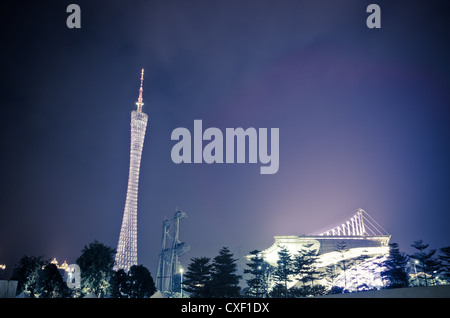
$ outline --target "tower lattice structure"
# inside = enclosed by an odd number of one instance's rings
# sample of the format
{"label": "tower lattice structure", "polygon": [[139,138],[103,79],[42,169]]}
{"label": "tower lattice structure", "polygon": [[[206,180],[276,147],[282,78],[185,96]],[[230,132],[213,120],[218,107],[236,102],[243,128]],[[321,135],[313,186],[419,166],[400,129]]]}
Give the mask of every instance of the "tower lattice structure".
{"label": "tower lattice structure", "polygon": [[141,80],[137,104],[137,109],[131,112],[131,134],[130,157],[129,174],[126,199],[123,217],[115,260],[114,270],[123,269],[127,272],[132,265],[137,265],[137,212],[138,192],[140,165],[146,129],[148,119],[148,115],[142,112],[143,100],[142,94],[143,90],[144,69],[141,70]]}
{"label": "tower lattice structure", "polygon": [[[172,236],[169,232],[169,229],[172,223],[168,220],[163,220],[161,252],[158,265],[157,276],[157,288],[162,292],[178,292],[182,289],[175,289],[177,275],[180,275],[181,265],[178,258],[190,250],[190,246],[184,243],[179,241],[180,224],[180,220],[187,218],[187,214],[177,208],[172,220],[173,226],[173,231]],[[172,243],[169,245],[168,239],[172,238]]]}

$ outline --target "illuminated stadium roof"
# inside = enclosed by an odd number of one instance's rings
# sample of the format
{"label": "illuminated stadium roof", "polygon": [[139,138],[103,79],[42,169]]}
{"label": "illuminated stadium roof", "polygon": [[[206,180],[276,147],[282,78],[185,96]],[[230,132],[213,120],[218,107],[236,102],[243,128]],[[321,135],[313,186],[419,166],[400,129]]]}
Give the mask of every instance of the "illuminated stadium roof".
{"label": "illuminated stadium roof", "polygon": [[[290,235],[288,236],[274,236],[274,244],[260,253],[264,259],[266,261],[273,266],[277,266],[278,254],[281,248],[286,248],[291,255],[295,255],[301,250],[314,250],[316,255],[319,256],[317,268],[324,271],[326,267],[335,265],[343,261],[363,257],[365,262],[360,262],[352,268],[362,267],[366,268],[370,267],[375,260],[379,261],[389,253],[389,245],[390,235],[372,218],[363,209],[358,209],[356,212],[333,223],[309,235],[301,236]],[[380,277],[371,277],[365,284],[375,286],[382,284]],[[294,286],[297,282],[294,278],[289,287]]]}

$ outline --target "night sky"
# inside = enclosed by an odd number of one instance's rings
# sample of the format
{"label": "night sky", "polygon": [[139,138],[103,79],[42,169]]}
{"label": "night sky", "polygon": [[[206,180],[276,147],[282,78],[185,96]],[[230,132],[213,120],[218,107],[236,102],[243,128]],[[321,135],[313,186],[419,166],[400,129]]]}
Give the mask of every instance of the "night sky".
{"label": "night sky", "polygon": [[[450,245],[450,92],[449,1],[260,0],[208,1],[15,1],[0,8],[0,109],[1,189],[0,194],[0,264],[6,264],[8,274],[24,254],[74,263],[84,246],[96,240],[116,249],[123,214],[128,176],[130,141],[130,112],[136,108],[141,67],[145,68],[143,110],[149,117],[141,163],[138,210],[138,263],[148,267],[155,279],[161,240],[162,220],[172,217],[177,206],[189,215],[181,224],[180,239],[192,247],[180,260],[185,268],[193,257],[214,257],[224,245],[241,260],[252,249],[264,249],[273,244],[273,235],[306,235],[361,207],[392,235],[391,242],[398,242],[402,251],[411,252],[410,243],[422,239],[436,249]],[[186,127],[193,133],[194,119],[202,119],[204,128],[280,128],[280,168],[275,175],[260,175],[260,164],[173,164],[171,132],[178,127]],[[81,29],[68,29],[66,8],[71,2],[81,6]],[[381,29],[368,29],[366,7],[373,2],[381,7]]]}

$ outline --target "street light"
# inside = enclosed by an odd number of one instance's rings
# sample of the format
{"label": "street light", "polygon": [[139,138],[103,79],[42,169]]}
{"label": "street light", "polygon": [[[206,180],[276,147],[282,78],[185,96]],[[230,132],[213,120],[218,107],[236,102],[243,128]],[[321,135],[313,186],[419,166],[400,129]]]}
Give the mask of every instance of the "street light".
{"label": "street light", "polygon": [[181,298],[183,298],[183,286],[182,288],[183,280],[183,273],[184,271],[182,267],[180,266],[181,282],[180,282]]}
{"label": "street light", "polygon": [[3,273],[6,267],[6,265],[4,264],[0,264],[0,279],[4,278],[3,277]]}
{"label": "street light", "polygon": [[417,283],[418,287],[419,285],[419,281],[417,275],[416,263],[417,264],[419,264],[419,261],[417,260],[414,261],[415,276]]}

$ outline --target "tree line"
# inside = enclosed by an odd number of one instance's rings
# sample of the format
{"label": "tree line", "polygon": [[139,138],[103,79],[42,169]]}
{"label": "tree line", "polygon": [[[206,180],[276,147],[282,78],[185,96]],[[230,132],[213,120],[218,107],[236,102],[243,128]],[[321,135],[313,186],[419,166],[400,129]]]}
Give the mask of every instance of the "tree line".
{"label": "tree line", "polygon": [[83,248],[81,255],[77,258],[76,263],[80,268],[81,274],[80,288],[74,289],[70,289],[60,273],[56,265],[44,260],[42,256],[37,257],[33,256],[23,256],[15,267],[11,279],[18,281],[17,294],[24,292],[28,296],[34,298],[78,298],[93,294],[97,297],[130,298],[142,298],[149,297],[157,291],[152,277],[149,270],[142,265],[133,265],[127,273],[122,269],[115,271],[113,269],[116,250],[96,241]]}
{"label": "tree line", "polygon": [[[260,251],[254,250],[249,253],[244,271],[246,287],[239,286],[244,276],[238,274],[237,260],[227,247],[220,249],[219,254],[212,259],[208,257],[192,257],[179,287],[192,298],[224,298],[247,297],[264,298],[307,297],[332,293],[348,292],[351,282],[358,281],[359,272],[354,270],[357,266],[364,267],[367,257],[345,258],[331,266],[321,267],[317,253],[310,245],[306,245],[293,256],[286,247],[280,246],[275,267],[265,261]],[[11,279],[19,281],[17,293],[25,292],[29,297],[44,298],[56,298],[83,297],[90,294],[100,297],[125,298],[142,298],[149,297],[157,291],[149,270],[142,265],[132,266],[128,272],[121,270],[113,271],[115,250],[95,241],[82,249],[81,256],[75,260],[81,271],[81,288],[70,289],[64,281],[57,267],[41,257],[24,256],[15,267]],[[436,249],[429,249],[429,245],[420,240],[410,245],[417,251],[409,255],[400,251],[397,243],[389,243],[389,253],[386,257],[373,262],[378,268],[378,274],[383,282],[383,288],[397,288],[415,286],[427,286],[439,284],[448,284],[450,280],[450,247],[441,248],[438,255]],[[337,244],[336,250],[343,255],[349,250],[343,242]],[[360,283],[354,290],[366,290],[372,287]],[[337,285],[338,274],[341,278],[341,285]]]}
{"label": "tree line", "polygon": [[[296,255],[291,255],[287,247],[279,246],[278,259],[275,266],[265,261],[260,251],[256,250],[251,251],[244,272],[247,276],[246,281],[246,287],[241,290],[239,283],[242,276],[237,275],[237,265],[232,253],[225,247],[220,250],[219,255],[212,260],[207,257],[192,258],[183,282],[183,289],[192,297],[204,298],[209,297],[248,297],[263,298],[308,297],[332,293],[342,293],[349,292],[348,286],[351,281],[358,281],[359,271],[354,269],[359,266],[367,271],[372,271],[374,276],[378,275],[383,283],[382,288],[396,288],[445,284],[450,283],[450,247],[441,248],[439,256],[436,249],[428,249],[429,245],[420,240],[415,242],[411,245],[417,252],[410,255],[401,252],[397,243],[389,243],[389,254],[384,258],[375,258],[364,255],[352,258],[343,257],[340,261],[330,266],[320,267],[319,257],[311,245],[305,245]],[[337,244],[336,251],[343,255],[349,251],[344,242]],[[357,291],[373,289],[364,282],[352,288]],[[341,275],[341,287],[336,284],[337,276]],[[373,268],[368,268],[369,263]]]}

